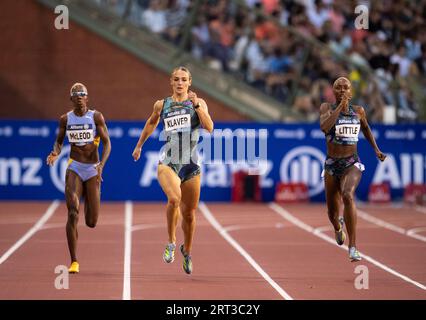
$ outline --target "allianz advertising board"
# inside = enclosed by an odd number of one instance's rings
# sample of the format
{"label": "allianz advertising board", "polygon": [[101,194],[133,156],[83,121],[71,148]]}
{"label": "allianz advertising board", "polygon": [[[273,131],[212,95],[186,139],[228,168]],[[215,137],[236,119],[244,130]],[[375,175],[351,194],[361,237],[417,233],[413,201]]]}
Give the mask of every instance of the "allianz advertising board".
{"label": "allianz advertising board", "polygon": [[[318,124],[272,124],[250,123],[216,123],[214,132],[210,134],[201,130],[199,142],[197,146],[198,162],[201,166],[201,180],[202,184],[201,201],[230,201],[233,172],[246,169],[251,174],[261,174],[262,200],[271,202],[274,198],[275,189],[277,182],[303,182],[308,185],[311,201],[324,201],[324,188],[321,176],[326,156],[325,138]],[[46,166],[46,158],[52,148],[57,132],[57,121],[11,121],[1,120],[0,127],[0,199],[62,199],[64,195],[64,184],[70,149],[69,143],[65,143],[59,158],[53,167]],[[140,160],[136,163],[132,157],[132,151],[144,126],[144,122],[111,122],[107,123],[112,145],[112,153],[104,169],[101,198],[106,200],[164,201],[165,197],[157,181],[157,166],[162,153],[165,139],[160,125],[144,145]],[[393,200],[398,200],[402,197],[404,187],[410,183],[425,183],[426,157],[426,125],[400,125],[394,126],[372,125],[372,130],[380,149],[389,156],[382,164],[378,161],[372,148],[361,134],[358,146],[359,157],[366,168],[357,191],[357,197],[361,200],[367,200],[369,184],[389,183]]]}

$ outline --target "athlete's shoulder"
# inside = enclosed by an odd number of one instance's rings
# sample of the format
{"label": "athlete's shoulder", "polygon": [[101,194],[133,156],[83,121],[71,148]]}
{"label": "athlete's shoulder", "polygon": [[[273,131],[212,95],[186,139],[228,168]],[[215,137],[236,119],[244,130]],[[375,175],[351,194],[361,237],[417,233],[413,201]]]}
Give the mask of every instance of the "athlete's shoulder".
{"label": "athlete's shoulder", "polygon": [[59,122],[62,123],[66,123],[68,119],[68,116],[69,112],[66,113],[61,115],[59,119]]}
{"label": "athlete's shoulder", "polygon": [[364,108],[362,106],[358,105],[352,105],[352,107],[354,110],[355,111],[364,111]]}
{"label": "athlete's shoulder", "polygon": [[93,114],[93,116],[102,115],[102,112],[96,109],[92,108],[93,109],[89,109],[89,112]]}
{"label": "athlete's shoulder", "polygon": [[100,111],[94,109],[90,111],[93,111],[93,120],[97,123],[104,123],[105,121],[104,115]]}
{"label": "athlete's shoulder", "polygon": [[62,114],[59,119],[59,123],[58,125],[59,129],[64,130],[66,130],[66,128],[68,121],[68,114],[66,113],[64,114]]}
{"label": "athlete's shoulder", "polygon": [[352,105],[352,107],[355,113],[363,117],[364,115],[365,117],[365,110],[362,106],[358,105]]}
{"label": "athlete's shoulder", "polygon": [[154,104],[154,111],[158,112],[162,112],[161,111],[164,105],[166,99],[160,99],[162,100],[157,100]]}

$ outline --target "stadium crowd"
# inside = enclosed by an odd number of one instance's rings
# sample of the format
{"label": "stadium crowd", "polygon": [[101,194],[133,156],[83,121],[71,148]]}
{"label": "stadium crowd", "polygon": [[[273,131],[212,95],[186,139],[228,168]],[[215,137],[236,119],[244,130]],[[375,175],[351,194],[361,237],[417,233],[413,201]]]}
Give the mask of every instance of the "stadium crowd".
{"label": "stadium crowd", "polygon": [[[352,81],[354,88],[354,103],[365,106],[371,122],[384,122],[385,109],[393,106],[397,111],[397,123],[418,122],[419,114],[426,104],[426,33],[422,32],[426,25],[426,0],[413,1],[405,0],[362,1],[312,0],[245,0],[237,1],[215,0],[196,1],[182,0],[94,0],[101,5],[108,6],[119,14],[124,15],[134,23],[187,50],[197,59],[203,59],[209,67],[233,74],[260,90],[305,114],[308,121],[317,121],[319,105],[324,101],[333,102],[332,83],[338,76],[345,75]],[[354,10],[359,5],[365,5],[368,10],[368,29],[356,29],[355,22],[360,13]],[[309,39],[314,39],[317,44],[311,45]],[[190,37],[184,37],[187,31]]]}

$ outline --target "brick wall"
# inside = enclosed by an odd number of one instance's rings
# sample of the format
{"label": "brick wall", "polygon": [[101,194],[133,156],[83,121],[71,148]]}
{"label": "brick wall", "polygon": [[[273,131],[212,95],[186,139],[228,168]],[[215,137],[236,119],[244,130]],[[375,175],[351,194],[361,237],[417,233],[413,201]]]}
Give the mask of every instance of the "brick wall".
{"label": "brick wall", "polygon": [[[55,119],[70,109],[69,88],[75,82],[82,82],[88,87],[90,104],[101,111],[106,119],[123,120],[136,120],[145,119],[150,115],[154,101],[170,94],[169,76],[155,69],[110,43],[71,21],[69,30],[55,30],[54,25],[55,15],[53,11],[31,0],[2,0],[1,7],[0,29],[3,31],[0,40],[0,97],[1,101],[0,118]],[[207,101],[213,119],[219,121],[244,121],[246,117],[235,112],[201,92],[196,92]]]}

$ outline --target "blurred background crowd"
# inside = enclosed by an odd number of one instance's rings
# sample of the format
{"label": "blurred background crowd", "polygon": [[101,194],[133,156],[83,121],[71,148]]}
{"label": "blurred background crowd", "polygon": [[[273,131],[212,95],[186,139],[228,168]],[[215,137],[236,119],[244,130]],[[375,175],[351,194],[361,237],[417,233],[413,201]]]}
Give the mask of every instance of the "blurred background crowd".
{"label": "blurred background crowd", "polygon": [[[306,121],[317,121],[320,103],[333,102],[332,83],[339,76],[348,76],[353,83],[354,93],[353,103],[364,106],[371,122],[400,123],[413,123],[425,120],[426,98],[426,32],[426,0],[412,1],[407,0],[359,1],[315,0],[243,0],[239,1],[213,0],[196,1],[184,0],[94,0],[99,5],[108,8],[125,19],[190,53],[195,58],[204,62],[206,66],[234,76],[283,103],[283,107],[294,108],[306,116]],[[368,8],[368,29],[357,29],[354,22]],[[393,111],[394,119],[388,119],[387,110]],[[355,9],[360,5],[364,5],[359,12]]]}

